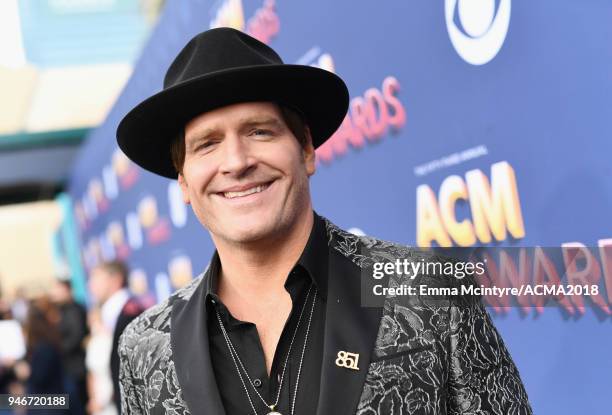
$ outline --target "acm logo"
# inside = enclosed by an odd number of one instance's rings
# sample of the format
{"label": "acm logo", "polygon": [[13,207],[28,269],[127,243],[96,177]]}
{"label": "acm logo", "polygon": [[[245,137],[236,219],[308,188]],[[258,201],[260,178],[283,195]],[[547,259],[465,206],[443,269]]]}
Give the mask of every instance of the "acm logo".
{"label": "acm logo", "polygon": [[451,42],[459,55],[467,62],[473,65],[482,65],[487,63],[495,57],[503,45],[509,28],[511,9],[511,0],[445,0],[445,20]]}
{"label": "acm logo", "polygon": [[[419,185],[417,189],[417,245],[421,247],[430,247],[434,241],[440,247],[458,246],[463,247],[473,246],[477,243],[488,244],[494,240],[500,242],[506,240],[508,233],[517,240],[526,236],[516,177],[513,167],[505,160],[491,165],[491,180],[479,169],[471,170],[466,173],[465,180],[456,174],[445,178],[440,186],[437,197],[432,188],[426,184]],[[455,215],[457,203],[467,202],[472,216],[459,221]]]}

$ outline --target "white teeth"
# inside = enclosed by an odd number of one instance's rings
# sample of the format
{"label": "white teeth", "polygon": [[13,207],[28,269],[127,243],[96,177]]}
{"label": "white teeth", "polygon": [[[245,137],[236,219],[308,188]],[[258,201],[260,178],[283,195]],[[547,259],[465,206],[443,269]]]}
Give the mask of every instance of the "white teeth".
{"label": "white teeth", "polygon": [[233,198],[247,196],[251,194],[258,193],[266,189],[268,185],[260,185],[243,191],[233,192],[225,192],[223,193],[226,198],[230,198],[231,199]]}

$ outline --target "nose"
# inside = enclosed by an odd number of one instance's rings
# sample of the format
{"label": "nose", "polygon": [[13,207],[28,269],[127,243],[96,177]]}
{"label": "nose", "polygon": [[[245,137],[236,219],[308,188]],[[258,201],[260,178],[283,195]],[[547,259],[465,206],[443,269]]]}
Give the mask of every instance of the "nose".
{"label": "nose", "polygon": [[223,143],[224,145],[223,160],[220,167],[220,171],[224,174],[236,176],[242,176],[255,165],[254,159],[250,156],[249,145],[240,136],[232,134],[231,136],[226,137]]}

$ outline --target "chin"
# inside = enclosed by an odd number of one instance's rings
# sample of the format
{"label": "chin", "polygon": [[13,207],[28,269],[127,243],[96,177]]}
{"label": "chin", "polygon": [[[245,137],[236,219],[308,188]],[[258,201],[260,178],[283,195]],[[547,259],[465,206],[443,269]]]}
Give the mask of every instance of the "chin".
{"label": "chin", "polygon": [[269,229],[263,229],[252,227],[247,229],[243,228],[237,229],[231,229],[226,234],[224,238],[234,243],[241,244],[246,244],[258,242],[266,239],[275,233]]}
{"label": "chin", "polygon": [[279,230],[276,221],[270,221],[260,217],[257,221],[253,220],[234,220],[227,224],[229,225],[224,227],[224,229],[219,236],[225,237],[224,239],[237,243],[248,243],[260,241],[268,238],[279,232]]}

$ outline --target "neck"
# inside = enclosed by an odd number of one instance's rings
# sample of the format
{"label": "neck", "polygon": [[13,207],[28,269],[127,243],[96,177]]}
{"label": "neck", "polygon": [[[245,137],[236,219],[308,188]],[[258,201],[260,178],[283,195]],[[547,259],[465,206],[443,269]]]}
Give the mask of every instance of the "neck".
{"label": "neck", "polygon": [[222,266],[219,282],[219,295],[224,302],[241,299],[249,303],[248,299],[255,299],[261,304],[274,301],[281,294],[285,293],[284,284],[290,271],[299,258],[306,245],[313,226],[314,216],[312,209],[308,209],[305,213],[289,231],[277,237],[247,245],[237,245],[228,246],[222,243],[216,244]]}

